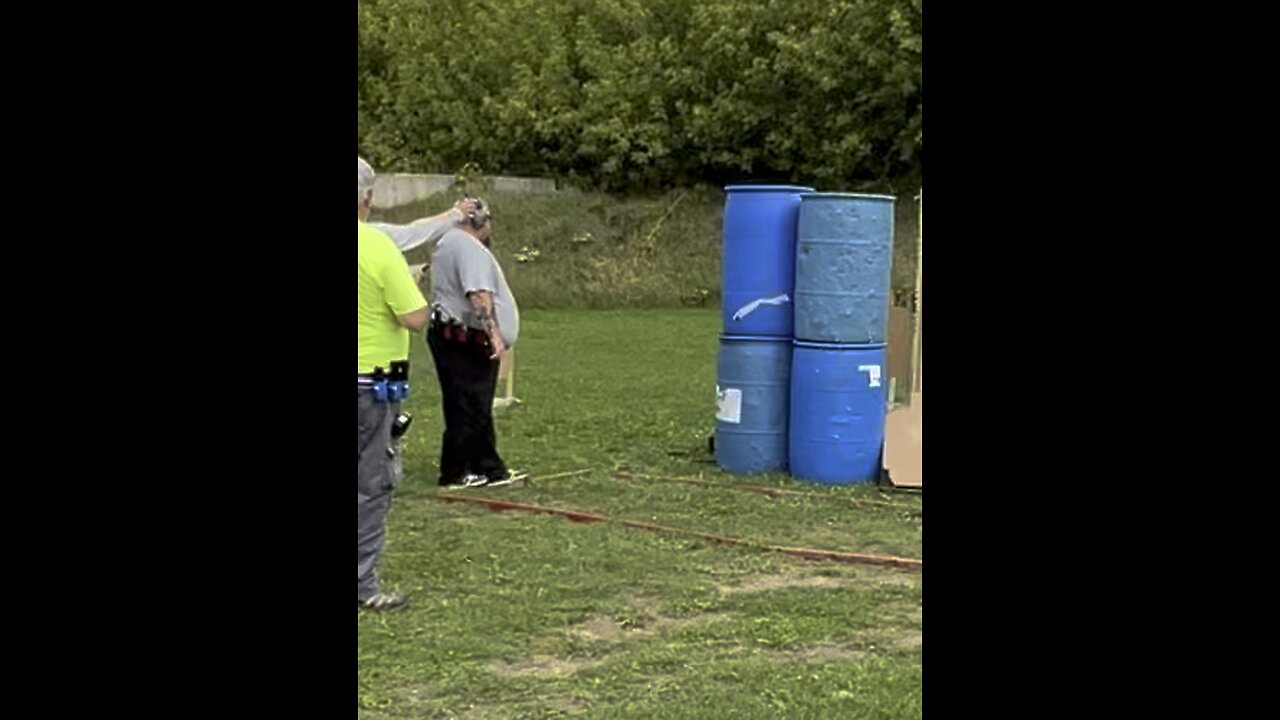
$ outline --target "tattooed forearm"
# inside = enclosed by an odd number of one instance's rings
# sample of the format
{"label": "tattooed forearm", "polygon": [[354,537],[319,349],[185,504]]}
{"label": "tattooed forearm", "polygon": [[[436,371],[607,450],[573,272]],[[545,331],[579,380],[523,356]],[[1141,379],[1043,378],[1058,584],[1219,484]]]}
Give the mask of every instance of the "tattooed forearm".
{"label": "tattooed forearm", "polygon": [[493,310],[493,295],[487,291],[475,291],[468,295],[472,310],[486,332],[491,336],[497,335],[498,330],[497,321]]}

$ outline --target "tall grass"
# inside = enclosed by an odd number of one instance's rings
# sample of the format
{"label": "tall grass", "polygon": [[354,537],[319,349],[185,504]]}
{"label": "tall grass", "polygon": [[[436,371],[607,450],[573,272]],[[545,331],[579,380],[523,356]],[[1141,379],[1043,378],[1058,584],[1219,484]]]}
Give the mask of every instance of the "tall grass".
{"label": "tall grass", "polygon": [[[720,188],[700,186],[651,195],[620,196],[568,189],[546,195],[478,190],[490,201],[494,214],[494,250],[522,308],[719,307],[721,295],[721,265],[724,194]],[[915,280],[917,207],[912,197],[899,197],[896,207],[892,284],[896,303],[906,304]],[[401,223],[443,211],[454,202],[457,194],[441,193],[408,205],[375,211],[373,219]],[[427,251],[420,249],[409,253],[410,262],[427,262]]]}

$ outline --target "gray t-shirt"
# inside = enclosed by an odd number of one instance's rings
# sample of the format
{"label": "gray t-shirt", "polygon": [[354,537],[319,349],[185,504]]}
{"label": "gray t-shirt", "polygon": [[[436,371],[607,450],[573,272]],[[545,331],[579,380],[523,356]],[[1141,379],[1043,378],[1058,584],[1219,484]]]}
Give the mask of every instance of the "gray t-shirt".
{"label": "gray t-shirt", "polygon": [[461,229],[454,228],[447,231],[440,240],[431,262],[432,304],[450,318],[455,319],[472,328],[484,329],[475,316],[466,292],[485,290],[493,293],[496,319],[503,342],[509,347],[514,347],[519,335],[519,310],[501,269],[492,254],[479,240]]}

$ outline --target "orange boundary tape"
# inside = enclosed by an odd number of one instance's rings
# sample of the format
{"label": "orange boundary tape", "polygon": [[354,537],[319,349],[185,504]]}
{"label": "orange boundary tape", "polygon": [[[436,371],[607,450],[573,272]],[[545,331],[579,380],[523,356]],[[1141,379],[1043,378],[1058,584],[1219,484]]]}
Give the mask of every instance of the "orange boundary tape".
{"label": "orange boundary tape", "polygon": [[815,560],[823,560],[853,564],[868,564],[922,571],[922,561],[915,559],[797,547],[772,545],[728,536],[626,519],[615,519],[599,513],[537,505],[492,498],[446,494],[437,494],[437,499],[446,502],[458,502],[485,506],[495,512],[514,510],[558,515],[576,522],[615,522],[628,527],[689,535],[719,543],[749,547]]}

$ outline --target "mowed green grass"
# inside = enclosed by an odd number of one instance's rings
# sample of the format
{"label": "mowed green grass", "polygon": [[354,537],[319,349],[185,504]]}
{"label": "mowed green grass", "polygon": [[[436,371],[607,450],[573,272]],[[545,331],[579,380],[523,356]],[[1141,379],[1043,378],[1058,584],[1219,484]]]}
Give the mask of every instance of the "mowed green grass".
{"label": "mowed green grass", "polygon": [[[711,543],[686,534],[638,530],[615,523],[577,523],[559,517],[440,502],[436,485],[441,422],[439,393],[429,355],[420,336],[413,341],[413,426],[405,440],[405,475],[392,507],[381,571],[384,587],[411,594],[410,607],[392,614],[358,613],[358,716],[366,718],[659,718],[913,718],[922,716],[922,573],[918,571],[807,561],[754,548]],[[499,450],[510,466],[532,473],[531,486],[458,491],[738,537],[752,542],[921,558],[922,497],[885,494],[870,486],[830,488],[798,482],[782,474],[737,477],[718,470],[705,445],[714,428],[718,311],[686,310],[527,311],[516,353],[516,394],[524,403],[498,414]],[[619,480],[618,468],[653,476],[696,477],[723,484],[762,484],[809,493],[779,497],[659,480]],[[559,473],[590,469],[585,474],[539,480]]]}

